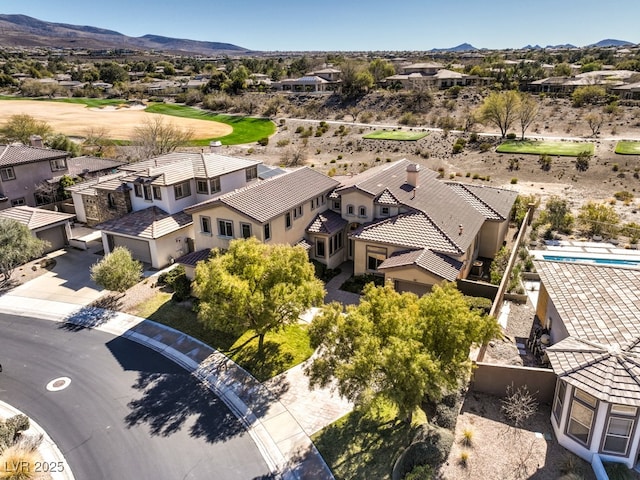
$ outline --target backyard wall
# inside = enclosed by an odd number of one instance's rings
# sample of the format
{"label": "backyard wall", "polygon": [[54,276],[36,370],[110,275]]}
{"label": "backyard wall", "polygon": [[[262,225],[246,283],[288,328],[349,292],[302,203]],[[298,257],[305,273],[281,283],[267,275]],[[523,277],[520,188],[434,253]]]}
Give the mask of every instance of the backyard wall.
{"label": "backyard wall", "polygon": [[526,385],[530,393],[535,394],[538,402],[550,404],[552,401],[556,383],[556,376],[553,370],[527,367],[493,364],[479,362],[474,364],[474,368],[470,385],[470,390],[477,392],[490,394],[495,396],[502,397],[505,395],[507,387],[513,385],[514,389]]}

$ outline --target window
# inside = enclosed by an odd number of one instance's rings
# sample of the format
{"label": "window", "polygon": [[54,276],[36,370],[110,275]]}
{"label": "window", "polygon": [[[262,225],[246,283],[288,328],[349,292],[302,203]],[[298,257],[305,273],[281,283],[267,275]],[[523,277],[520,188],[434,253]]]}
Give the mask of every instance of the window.
{"label": "window", "polygon": [[12,207],[25,205],[26,203],[26,201],[24,197],[19,197],[21,198],[13,199],[11,202]]}
{"label": "window", "polygon": [[271,237],[270,224],[268,223],[264,225],[264,239],[265,241],[270,239]]}
{"label": "window", "polygon": [[221,190],[220,177],[215,177],[211,179],[210,180],[210,190],[212,194],[215,193],[220,192]]}
{"label": "window", "polygon": [[110,209],[115,209],[116,207],[115,197],[114,197],[113,193],[109,192],[107,195],[108,207]]}
{"label": "window", "polygon": [[246,223],[242,223],[240,224],[241,228],[242,238],[247,239],[251,237],[252,235],[251,228],[251,224]]}
{"label": "window", "polygon": [[379,247],[367,246],[367,266],[368,270],[376,271],[381,263],[383,263],[386,258],[386,248]]}
{"label": "window", "polygon": [[15,173],[13,167],[6,167],[0,169],[0,177],[3,181],[7,181],[15,179]]}
{"label": "window", "polygon": [[630,406],[613,404],[611,407],[607,423],[607,428],[605,433],[601,450],[603,452],[628,456],[628,449],[635,422],[635,418],[637,414],[637,408]]}
{"label": "window", "polygon": [[384,216],[389,216],[390,212],[390,211],[389,207],[381,207],[381,215]]}
{"label": "window", "polygon": [[325,240],[317,237],[316,242],[316,254],[315,256],[319,258],[325,258]]}
{"label": "window", "polygon": [[134,183],[134,193],[136,197],[141,197],[143,196],[142,189],[142,185],[139,183]]}
{"label": "window", "polygon": [[354,215],[354,206],[352,205],[348,205],[347,208],[347,215],[352,216]]}
{"label": "window", "polygon": [[210,183],[206,180],[199,179],[197,180],[196,181],[196,192],[199,194],[209,194],[208,183]]}
{"label": "window", "polygon": [[153,196],[154,200],[155,199],[161,200],[162,198],[161,192],[161,188],[158,186],[152,186]]}
{"label": "window", "polygon": [[303,212],[303,209],[302,204],[294,209],[294,218],[296,219],[302,216]]}
{"label": "window", "polygon": [[285,215],[285,226],[287,229],[291,228],[292,225],[291,214],[290,212],[286,212]]}
{"label": "window", "polygon": [[152,190],[150,185],[143,185],[143,187],[144,199],[147,201],[152,201]]}
{"label": "window", "polygon": [[183,183],[175,185],[174,186],[174,190],[175,198],[176,200],[187,197],[191,195],[190,184],[189,182],[183,182]]}
{"label": "window", "polygon": [[341,204],[339,200],[334,200],[333,203],[333,209],[339,211],[341,208]]}
{"label": "window", "polygon": [[337,233],[337,234],[330,238],[329,243],[329,255],[331,256],[343,247],[343,237],[342,232]]}
{"label": "window", "polygon": [[560,425],[563,408],[565,400],[566,390],[566,383],[558,379],[556,389],[556,395],[554,399],[553,411],[557,424]]}
{"label": "window", "polygon": [[201,233],[209,235],[213,234],[212,233],[211,222],[210,217],[204,216],[200,216],[200,221]]}
{"label": "window", "polygon": [[588,447],[597,402],[596,398],[578,389],[574,388],[574,392],[571,405],[571,410],[567,428],[567,434],[578,442]]}
{"label": "window", "polygon": [[66,159],[53,159],[55,160],[50,160],[50,166],[52,171],[56,171],[65,170],[67,169]]}
{"label": "window", "polygon": [[248,182],[257,178],[257,166],[253,166],[253,167],[248,168],[245,170],[246,174],[246,181]]}
{"label": "window", "polygon": [[362,206],[360,206],[359,209],[359,214],[358,212],[359,217],[365,217],[367,216],[366,207]]}
{"label": "window", "polygon": [[219,230],[218,234],[223,237],[233,237],[233,224],[231,221],[227,220],[218,220],[218,230]]}

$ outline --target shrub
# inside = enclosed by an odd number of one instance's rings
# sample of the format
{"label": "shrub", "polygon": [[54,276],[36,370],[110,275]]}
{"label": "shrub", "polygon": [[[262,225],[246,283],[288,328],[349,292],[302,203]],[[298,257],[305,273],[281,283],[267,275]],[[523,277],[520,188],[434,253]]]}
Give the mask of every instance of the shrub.
{"label": "shrub", "polygon": [[540,164],[542,170],[547,171],[551,169],[552,160],[550,156],[546,154],[542,154],[544,155],[540,155],[538,163]]}
{"label": "shrub", "polygon": [[518,183],[518,179],[514,177],[514,179],[513,177],[510,181],[511,184],[516,184]]}
{"label": "shrub", "polygon": [[492,147],[491,143],[487,142],[482,142],[484,143],[481,143],[479,148],[482,153],[489,151]]}
{"label": "shrub", "polygon": [[248,150],[247,148],[247,155],[250,155],[254,153],[255,151],[256,150],[252,147],[251,146]]}
{"label": "shrub", "polygon": [[296,134],[300,134],[305,130],[303,126],[298,126],[295,131]]}
{"label": "shrub", "polygon": [[405,475],[403,480],[431,480],[433,477],[433,468],[428,465],[420,465],[413,468],[410,472]]}
{"label": "shrub", "polygon": [[261,146],[267,146],[269,142],[269,138],[268,137],[264,137],[260,139],[256,142]]}
{"label": "shrub", "polygon": [[469,455],[469,453],[465,451],[462,451],[460,454],[459,463],[461,466],[466,467],[468,463]]}
{"label": "shrub", "polygon": [[449,406],[443,403],[437,403],[435,411],[435,415],[432,420],[433,423],[438,426],[444,428],[448,430],[454,430],[457,422],[458,412],[457,408]]}
{"label": "shrub", "polygon": [[629,202],[633,200],[634,196],[632,192],[626,191],[619,191],[614,193],[614,196],[616,200],[624,202]]}
{"label": "shrub", "polygon": [[476,132],[472,132],[470,135],[470,137],[469,141],[472,143],[477,143],[478,141],[478,134]]}
{"label": "shrub", "polygon": [[466,446],[472,446],[473,442],[474,432],[471,428],[465,428],[463,432],[463,437],[461,441],[462,444]]}
{"label": "shrub", "polygon": [[619,171],[619,165],[618,163],[614,163],[612,166],[612,171],[616,172]]}
{"label": "shrub", "polygon": [[589,167],[589,163],[591,156],[591,154],[587,151],[583,151],[578,154],[576,161],[576,168],[577,170],[582,172],[587,171]]}
{"label": "shrub", "polygon": [[178,266],[162,274],[158,278],[158,284],[170,287],[174,292],[172,299],[177,302],[180,302],[185,300],[191,296],[191,281],[187,278],[185,270],[183,265],[178,265]]}
{"label": "shrub", "polygon": [[7,419],[4,421],[0,421],[0,452],[14,445],[19,438],[21,433],[29,428],[29,418],[24,415],[17,415]]}
{"label": "shrub", "polygon": [[509,140],[515,140],[517,137],[515,133],[511,132],[506,135],[506,138]]}
{"label": "shrub", "polygon": [[491,299],[483,297],[464,295],[465,300],[469,306],[469,308],[473,309],[482,310],[488,313],[492,306],[492,302]]}
{"label": "shrub", "polygon": [[35,452],[24,449],[16,445],[5,450],[0,458],[3,466],[2,473],[2,478],[10,480],[27,480],[40,475],[36,471],[44,471],[38,468],[39,458]]}
{"label": "shrub", "polygon": [[454,440],[453,434],[447,430],[429,425],[425,425],[417,435],[413,442],[402,454],[395,467],[394,478],[396,473],[402,478],[408,473],[413,471],[415,467],[429,465],[436,470],[447,459]]}
{"label": "shrub", "polygon": [[277,147],[283,147],[289,144],[290,142],[290,140],[288,139],[281,139],[277,141]]}
{"label": "shrub", "polygon": [[418,120],[414,114],[410,112],[407,112],[402,115],[398,121],[399,125],[411,126],[415,126],[418,124]]}
{"label": "shrub", "polygon": [[538,405],[533,394],[531,394],[526,386],[516,388],[511,384],[507,389],[505,397],[502,401],[501,409],[507,418],[516,428],[520,427],[532,416],[537,412]]}

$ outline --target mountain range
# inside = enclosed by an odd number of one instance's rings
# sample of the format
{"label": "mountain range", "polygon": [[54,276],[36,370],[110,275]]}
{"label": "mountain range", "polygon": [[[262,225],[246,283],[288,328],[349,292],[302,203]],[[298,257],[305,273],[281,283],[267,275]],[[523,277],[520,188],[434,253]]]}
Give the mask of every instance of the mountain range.
{"label": "mountain range", "polygon": [[[14,15],[0,14],[0,45],[18,47],[45,47],[99,50],[111,49],[152,50],[176,54],[189,54],[212,55],[253,53],[248,49],[228,43],[190,40],[148,34],[140,37],[131,37],[112,30],[94,27],[48,22],[24,15]],[[432,49],[429,52],[469,52],[482,50],[464,42],[456,47]],[[634,45],[633,42],[611,39],[605,39],[586,47],[618,47]],[[550,45],[543,48],[578,48],[570,44]],[[528,45],[522,49],[543,49],[538,45]]]}
{"label": "mountain range", "polygon": [[148,34],[141,37],[130,37],[115,31],[88,26],[81,26],[58,23],[47,22],[23,15],[12,15],[0,14],[0,45],[6,46],[72,48],[97,50],[110,49],[153,50],[179,54],[191,54],[212,55],[249,53],[248,49],[228,43],[199,41],[166,37]]}

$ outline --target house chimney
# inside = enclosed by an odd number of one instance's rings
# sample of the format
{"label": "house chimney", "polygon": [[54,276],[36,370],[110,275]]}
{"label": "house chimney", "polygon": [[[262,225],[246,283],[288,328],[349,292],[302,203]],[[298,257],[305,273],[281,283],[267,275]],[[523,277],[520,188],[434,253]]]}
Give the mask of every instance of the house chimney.
{"label": "house chimney", "polygon": [[43,148],[43,144],[42,137],[38,135],[31,135],[30,138],[30,145],[33,147]]}
{"label": "house chimney", "polygon": [[212,141],[209,143],[210,151],[210,152],[214,153],[220,150],[220,148],[222,145],[221,141]]}
{"label": "house chimney", "polygon": [[407,178],[406,183],[415,188],[419,187],[419,179],[420,165],[412,163],[407,166],[406,170],[407,174]]}

